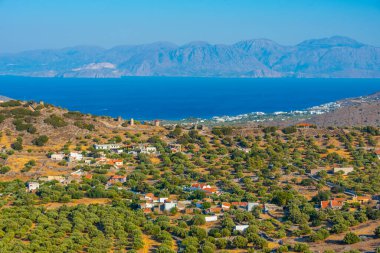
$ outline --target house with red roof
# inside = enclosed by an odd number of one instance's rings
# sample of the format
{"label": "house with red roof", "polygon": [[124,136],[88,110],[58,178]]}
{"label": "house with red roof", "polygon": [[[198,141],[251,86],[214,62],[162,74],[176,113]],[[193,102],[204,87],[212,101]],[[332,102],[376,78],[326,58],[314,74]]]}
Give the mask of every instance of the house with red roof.
{"label": "house with red roof", "polygon": [[334,209],[340,209],[342,208],[344,204],[346,199],[344,198],[334,198],[333,200],[321,201],[320,205],[321,209],[325,209],[329,208]]}
{"label": "house with red roof", "polygon": [[380,158],[380,150],[376,150],[375,153],[377,156],[379,160]]}
{"label": "house with red roof", "polygon": [[221,208],[225,211],[230,210],[231,206],[231,204],[227,202],[222,202],[221,204]]}
{"label": "house with red roof", "polygon": [[107,183],[108,185],[112,185],[118,183],[125,183],[126,181],[126,177],[124,176],[115,175],[113,176],[109,179]]}
{"label": "house with red roof", "polygon": [[193,183],[189,189],[192,191],[199,190],[205,191],[204,192],[208,195],[215,194],[219,194],[219,192],[218,188],[210,186],[210,185],[202,183],[194,183],[194,185]]}

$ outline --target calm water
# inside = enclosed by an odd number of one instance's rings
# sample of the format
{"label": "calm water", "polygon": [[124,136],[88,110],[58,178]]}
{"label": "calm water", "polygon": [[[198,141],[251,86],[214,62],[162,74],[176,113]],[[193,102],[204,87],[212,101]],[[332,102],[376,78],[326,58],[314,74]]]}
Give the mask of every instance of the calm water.
{"label": "calm water", "polygon": [[285,111],[301,109],[348,97],[367,95],[380,90],[380,79],[230,79],[208,78],[176,78],[154,77],[133,77],[118,79],[81,79],[0,77],[0,94],[20,100],[40,100],[73,110],[100,115],[121,116],[125,118],[148,119],[181,119],[191,117],[209,118],[213,116],[234,115],[259,111],[264,112]]}

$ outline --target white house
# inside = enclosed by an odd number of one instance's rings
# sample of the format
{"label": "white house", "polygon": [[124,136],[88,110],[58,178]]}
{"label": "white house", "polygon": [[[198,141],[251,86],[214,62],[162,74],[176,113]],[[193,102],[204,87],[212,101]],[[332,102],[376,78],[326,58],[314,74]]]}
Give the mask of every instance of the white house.
{"label": "white house", "polygon": [[176,207],[177,205],[178,204],[174,202],[170,202],[168,203],[164,203],[163,206],[163,210],[166,211],[170,211],[171,209]]}
{"label": "white house", "polygon": [[167,200],[169,199],[166,197],[160,197],[159,200],[160,203],[165,203],[166,199]]}
{"label": "white house", "polygon": [[79,169],[71,173],[72,176],[85,176],[86,175],[86,171],[85,173],[82,169]]}
{"label": "white house", "polygon": [[118,149],[122,146],[119,144],[95,144],[94,147],[96,150],[109,150]]}
{"label": "white house", "polygon": [[28,182],[28,189],[29,191],[33,191],[39,189],[39,185],[40,186],[38,182]]}
{"label": "white house", "polygon": [[149,146],[140,145],[138,149],[139,149],[140,153],[145,154],[151,155],[155,155],[159,154],[159,153],[156,148],[157,147]]}
{"label": "white house", "polygon": [[255,202],[248,202],[247,209],[247,211],[251,211],[257,206],[259,206],[259,203]]}
{"label": "white house", "polygon": [[130,154],[134,156],[137,156],[139,154],[135,151],[129,151],[128,154]]}
{"label": "white house", "polygon": [[211,222],[219,220],[218,219],[218,217],[216,216],[206,216],[205,219],[206,222]]}
{"label": "white house", "polygon": [[52,154],[50,158],[53,160],[58,161],[62,161],[65,157],[66,156],[62,153],[55,153],[53,154]]}
{"label": "white house", "polygon": [[68,157],[69,162],[72,162],[79,161],[83,160],[83,155],[80,153],[75,152],[71,152],[69,155],[69,159]]}
{"label": "white house", "polygon": [[247,228],[248,230],[249,225],[236,225],[235,228],[236,231],[238,231],[242,232],[246,230]]}
{"label": "white house", "polygon": [[352,167],[347,167],[343,168],[333,168],[334,175],[335,174],[341,171],[342,171],[344,175],[348,175],[347,174],[354,171],[354,168]]}

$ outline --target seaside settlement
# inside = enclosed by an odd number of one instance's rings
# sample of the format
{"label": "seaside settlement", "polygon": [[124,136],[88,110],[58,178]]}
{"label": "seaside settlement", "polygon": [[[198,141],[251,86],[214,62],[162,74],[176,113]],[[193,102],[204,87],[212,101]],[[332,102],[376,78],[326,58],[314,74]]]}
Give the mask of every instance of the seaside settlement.
{"label": "seaside settlement", "polygon": [[7,101],[0,104],[0,252],[7,252],[380,252],[380,129],[375,127],[321,128],[311,124],[301,123],[285,127],[233,127],[217,126],[210,128],[199,125],[162,125],[160,121],[142,122],[81,114],[41,103]]}

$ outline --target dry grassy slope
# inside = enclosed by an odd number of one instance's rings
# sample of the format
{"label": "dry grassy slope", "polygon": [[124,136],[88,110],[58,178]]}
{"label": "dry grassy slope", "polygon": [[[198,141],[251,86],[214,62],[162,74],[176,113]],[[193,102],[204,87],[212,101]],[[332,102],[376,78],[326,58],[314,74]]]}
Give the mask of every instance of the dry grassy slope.
{"label": "dry grassy slope", "polygon": [[[37,130],[36,134],[31,134],[26,131],[17,131],[13,123],[14,117],[8,118],[0,124],[0,149],[4,147],[10,149],[12,142],[13,144],[20,135],[23,139],[23,151],[17,151],[6,160],[0,160],[0,164],[8,166],[12,169],[10,172],[4,175],[0,175],[0,181],[6,181],[18,178],[22,180],[26,180],[33,177],[45,175],[62,175],[67,173],[72,168],[59,166],[56,162],[51,161],[46,155],[50,152],[55,152],[61,150],[70,141],[70,150],[74,150],[77,144],[81,145],[83,150],[94,144],[94,138],[100,139],[99,143],[108,143],[108,140],[115,136],[122,136],[122,141],[126,141],[125,133],[128,132],[133,134],[138,133],[142,133],[140,139],[144,141],[153,135],[157,134],[164,136],[166,133],[164,128],[145,125],[141,125],[130,127],[123,127],[122,123],[108,117],[94,117],[90,115],[83,115],[79,120],[89,124],[93,124],[95,128],[94,132],[79,128],[73,124],[77,121],[63,116],[68,111],[51,106],[48,106],[40,110],[41,115],[34,117],[31,123]],[[53,114],[62,117],[68,124],[67,126],[55,128],[50,125],[45,123],[44,120]],[[32,140],[41,135],[47,135],[49,139],[48,143],[42,147],[33,146]],[[33,169],[28,172],[21,172],[27,162],[32,159],[36,161],[37,165]],[[0,107],[0,112],[6,110],[10,110],[15,108],[4,108]],[[90,138],[85,138],[85,136],[90,136]],[[83,145],[83,141],[87,144]]]}
{"label": "dry grassy slope", "polygon": [[[25,145],[30,145],[33,139],[40,135],[46,135],[49,137],[49,141],[46,146],[51,149],[57,147],[61,148],[66,142],[75,140],[78,137],[83,137],[86,135],[90,134],[95,136],[101,133],[105,135],[111,134],[116,130],[125,130],[128,128],[121,127],[121,123],[114,120],[114,119],[107,117],[95,117],[88,115],[82,116],[80,120],[88,124],[93,124],[95,127],[95,131],[90,131],[76,127],[74,124],[77,120],[68,118],[63,115],[69,111],[50,106],[40,110],[41,115],[33,118],[32,124],[36,127],[38,133],[32,134],[25,131],[17,131],[13,123],[14,118],[9,118],[0,124],[0,131],[9,138],[3,137],[0,144],[4,145],[8,147],[15,138],[21,135],[23,138]],[[45,123],[44,120],[54,114],[60,116],[68,123],[67,126],[55,128],[50,125]],[[8,109],[0,108],[0,111]]]}
{"label": "dry grassy slope", "polygon": [[380,126],[380,102],[373,102],[369,103],[360,103],[352,105],[345,106],[329,113],[322,115],[318,115],[306,121],[308,122],[322,127],[333,126],[369,126],[367,125],[376,126]]}

